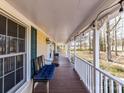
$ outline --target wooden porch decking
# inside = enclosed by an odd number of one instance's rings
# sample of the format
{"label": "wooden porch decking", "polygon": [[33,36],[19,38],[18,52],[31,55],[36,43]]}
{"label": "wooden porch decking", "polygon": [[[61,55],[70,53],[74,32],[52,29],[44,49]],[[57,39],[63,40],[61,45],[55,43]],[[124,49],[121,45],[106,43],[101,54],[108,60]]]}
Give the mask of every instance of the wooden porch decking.
{"label": "wooden porch decking", "polygon": [[[78,76],[74,70],[73,69],[72,65],[68,62],[67,58],[61,56],[59,59],[59,62],[60,66],[56,68],[55,76],[54,80],[51,80],[50,83],[50,93],[89,93],[84,85],[80,80]],[[35,93],[46,93],[46,85],[42,83],[40,83],[36,86],[35,91]]]}

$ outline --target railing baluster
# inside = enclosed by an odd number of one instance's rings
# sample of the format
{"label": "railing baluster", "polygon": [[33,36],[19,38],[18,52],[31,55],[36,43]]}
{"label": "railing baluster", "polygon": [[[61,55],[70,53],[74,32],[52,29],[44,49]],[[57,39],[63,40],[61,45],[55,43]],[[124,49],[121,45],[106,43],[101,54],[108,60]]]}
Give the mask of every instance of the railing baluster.
{"label": "railing baluster", "polygon": [[114,84],[113,80],[110,80],[110,84],[109,82],[110,86],[109,84],[110,88],[109,89],[110,93],[114,93]]}
{"label": "railing baluster", "polygon": [[89,90],[89,65],[87,65],[87,84]]}
{"label": "railing baluster", "polygon": [[118,93],[122,93],[122,84],[121,86],[118,82],[118,86],[117,90],[118,88]]}
{"label": "railing baluster", "polygon": [[89,70],[90,76],[89,74],[90,83],[89,81],[90,90],[91,92],[91,66],[89,66]]}
{"label": "railing baluster", "polygon": [[84,82],[84,71],[83,73],[84,69],[84,63],[82,63],[82,71],[83,69],[82,74],[82,78]]}
{"label": "railing baluster", "polygon": [[100,91],[99,89],[100,93],[103,93],[103,76],[101,72],[100,74]]}
{"label": "railing baluster", "polygon": [[85,65],[85,83],[87,87],[87,73],[86,70],[87,72],[86,64]]}
{"label": "railing baluster", "polygon": [[89,66],[89,85],[90,89],[89,89],[91,93],[91,66]]}
{"label": "railing baluster", "polygon": [[86,68],[87,65],[85,63],[85,83],[87,87],[87,66]]}
{"label": "railing baluster", "polygon": [[[99,73],[99,78],[98,78],[100,83],[98,84],[97,83],[97,87],[99,85],[99,89],[97,89],[99,93],[122,93],[122,87],[124,86],[124,82],[111,75],[105,71],[104,71],[99,68],[95,68],[95,69],[97,73],[96,77]],[[87,62],[86,62],[83,60],[77,57],[75,58],[76,60],[75,65],[75,69],[79,75],[81,80],[83,80],[84,84],[86,85],[90,92],[90,93],[94,93],[94,87],[95,89],[94,82],[94,69],[93,65]],[[115,81],[117,85],[118,84],[117,86],[114,86],[114,83]],[[109,83],[108,81],[109,79]]]}
{"label": "railing baluster", "polygon": [[88,77],[89,75],[88,82],[89,80],[88,84],[89,88],[90,91],[90,66],[88,65],[89,72]]}
{"label": "railing baluster", "polygon": [[93,77],[94,73],[94,68],[92,66],[92,93],[94,93],[94,87],[95,89],[94,84],[94,75]]}
{"label": "railing baluster", "polygon": [[108,93],[108,79],[105,75],[104,86],[104,93]]}

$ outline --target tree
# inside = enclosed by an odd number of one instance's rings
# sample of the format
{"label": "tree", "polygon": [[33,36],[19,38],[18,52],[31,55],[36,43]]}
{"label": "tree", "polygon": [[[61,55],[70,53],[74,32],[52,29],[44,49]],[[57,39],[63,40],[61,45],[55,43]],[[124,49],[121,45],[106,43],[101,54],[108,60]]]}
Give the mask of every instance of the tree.
{"label": "tree", "polygon": [[82,48],[82,40],[81,35],[79,41],[80,47],[80,51]]}
{"label": "tree", "polygon": [[122,38],[122,51],[124,51],[124,38]]}
{"label": "tree", "polygon": [[104,51],[104,43],[103,32],[101,30],[100,35],[100,51]]}
{"label": "tree", "polygon": [[[114,32],[115,36],[114,35],[115,38],[115,55],[117,56],[118,55],[117,52],[117,26],[115,26],[115,34]],[[116,17],[115,19],[115,24],[116,22]]]}
{"label": "tree", "polygon": [[103,34],[104,41],[103,39],[104,43],[104,51],[106,51],[106,34],[107,33],[103,32],[104,36]]}
{"label": "tree", "polygon": [[106,30],[107,40],[107,61],[111,61],[111,46],[110,33],[110,29],[109,20],[106,24],[107,32]]}
{"label": "tree", "polygon": [[91,31],[89,31],[89,53],[91,53],[91,46],[92,48],[91,43]]}

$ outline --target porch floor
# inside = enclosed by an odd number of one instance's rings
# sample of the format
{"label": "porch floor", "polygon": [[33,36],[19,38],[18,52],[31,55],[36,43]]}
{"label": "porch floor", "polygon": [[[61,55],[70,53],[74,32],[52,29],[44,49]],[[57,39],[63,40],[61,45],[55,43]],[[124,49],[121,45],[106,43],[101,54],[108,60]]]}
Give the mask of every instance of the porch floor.
{"label": "porch floor", "polygon": [[[74,70],[73,69],[72,65],[68,62],[67,58],[66,58],[62,56],[60,56],[59,61],[59,67],[56,68],[55,76],[54,80],[51,80],[50,83],[50,93],[89,93],[86,88],[85,86],[80,80],[78,76]],[[36,86],[35,91],[35,93],[46,93],[46,84],[40,83]]]}

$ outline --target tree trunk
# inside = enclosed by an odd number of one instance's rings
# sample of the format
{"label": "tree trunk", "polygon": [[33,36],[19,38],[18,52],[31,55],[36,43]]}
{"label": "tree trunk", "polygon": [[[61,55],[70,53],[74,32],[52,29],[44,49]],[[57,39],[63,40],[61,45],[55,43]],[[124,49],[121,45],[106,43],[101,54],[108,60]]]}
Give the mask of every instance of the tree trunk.
{"label": "tree trunk", "polygon": [[104,33],[102,31],[100,34],[100,51],[104,51]]}
{"label": "tree trunk", "polygon": [[124,39],[122,37],[122,51],[124,51]]}
{"label": "tree trunk", "polygon": [[106,51],[106,33],[104,32],[103,31],[104,35],[104,51]]}
{"label": "tree trunk", "polygon": [[[117,28],[115,26],[115,55],[117,56],[118,55],[117,52]],[[115,18],[115,22],[116,24],[116,20]]]}
{"label": "tree trunk", "polygon": [[115,36],[114,38],[115,34],[115,28],[112,34],[112,51],[114,51],[114,40]]}
{"label": "tree trunk", "polygon": [[82,43],[81,36],[79,41],[80,43],[80,51],[82,48]]}
{"label": "tree trunk", "polygon": [[108,62],[111,61],[111,45],[110,37],[110,33],[109,29],[110,31],[109,22],[107,22],[107,29],[106,33],[107,37],[107,60]]}
{"label": "tree trunk", "polygon": [[89,53],[91,53],[91,32],[89,32]]}

